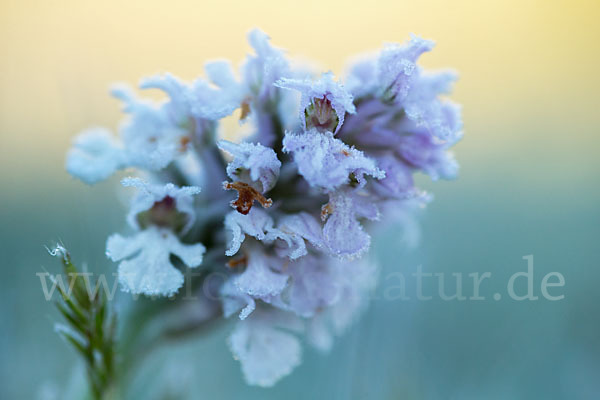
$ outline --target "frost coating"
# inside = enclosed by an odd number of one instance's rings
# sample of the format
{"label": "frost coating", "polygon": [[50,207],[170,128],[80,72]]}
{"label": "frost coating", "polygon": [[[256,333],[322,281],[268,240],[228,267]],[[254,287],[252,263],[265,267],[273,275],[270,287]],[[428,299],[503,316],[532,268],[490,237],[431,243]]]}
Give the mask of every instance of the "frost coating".
{"label": "frost coating", "polygon": [[279,224],[278,228],[285,236],[287,244],[287,249],[281,252],[282,255],[286,255],[293,260],[308,254],[306,243],[309,243],[316,248],[320,249],[324,247],[324,242],[321,225],[317,219],[308,213],[303,212],[296,214],[288,215],[282,218]]}
{"label": "frost coating", "polygon": [[[125,178],[121,182],[124,187],[134,187],[139,190],[138,195],[131,201],[130,211],[127,216],[127,220],[130,226],[137,229],[141,228],[137,218],[140,213],[153,208],[157,203],[168,199],[171,208],[184,215],[185,224],[182,228],[182,233],[187,232],[193,224],[195,219],[195,212],[193,208],[193,196],[201,192],[200,188],[195,186],[185,187],[180,188],[171,183],[164,185],[155,185],[149,184],[138,178]],[[168,203],[165,207],[169,207]]]}
{"label": "frost coating", "polygon": [[399,101],[403,101],[408,95],[412,88],[413,82],[417,77],[418,74],[417,59],[424,53],[431,50],[434,46],[434,42],[411,35],[411,39],[405,45],[389,44],[384,48],[379,57],[378,64],[378,77],[387,95],[391,96]]}
{"label": "frost coating", "polygon": [[227,165],[227,174],[231,179],[244,181],[249,184],[256,184],[262,193],[266,192],[272,188],[275,184],[279,175],[281,163],[277,158],[276,153],[270,148],[257,144],[243,142],[238,144],[223,140],[218,143],[219,148],[233,156],[233,160]]}
{"label": "frost coating", "polygon": [[186,233],[193,224],[195,219],[192,196],[200,192],[199,187],[186,187],[180,188],[170,183],[163,185],[151,185],[138,178],[126,178],[122,180],[122,186],[138,188],[139,194],[133,198],[127,219],[130,226],[138,231],[129,237],[124,237],[119,234],[113,234],[107,239],[106,250],[107,256],[114,261],[121,261],[118,268],[119,281],[124,291],[136,294],[171,296],[183,285],[183,274],[173,266],[170,260],[170,254],[176,255],[188,267],[196,267],[202,263],[205,247],[200,243],[188,245],[182,244],[175,233]]}
{"label": "frost coating", "polygon": [[301,350],[300,343],[295,335],[283,329],[298,331],[302,329],[300,319],[275,311],[257,313],[243,322],[239,322],[229,339],[229,344],[234,357],[240,361],[245,379],[250,384],[265,387],[273,386],[277,381],[291,372],[301,362]]}
{"label": "frost coating", "polygon": [[441,99],[440,96],[449,94],[453,83],[457,80],[457,73],[451,70],[446,70],[434,72],[425,71],[416,63],[423,53],[433,50],[434,42],[411,34],[411,39],[403,45],[393,44],[387,44],[377,57],[364,58],[353,65],[347,78],[350,83],[349,87],[352,94],[356,97],[364,98],[375,95],[385,101],[393,103],[404,112],[407,118],[426,130],[431,135],[440,141],[455,144],[462,136],[461,107],[446,99]]}
{"label": "frost coating", "polygon": [[360,151],[345,144],[341,140],[334,138],[331,132],[321,133],[314,129],[300,134],[286,133],[283,142],[284,152],[292,153],[299,172],[307,181],[310,185],[330,191],[347,184],[354,178],[360,187],[366,185],[366,175],[379,179],[384,177],[385,173],[377,168],[376,163],[367,157]]}
{"label": "frost coating", "polygon": [[327,219],[323,231],[324,242],[331,254],[344,259],[352,259],[360,256],[368,250],[371,240],[370,234],[366,233],[358,219],[360,217],[375,220],[379,218],[379,213],[376,206],[362,200],[357,192],[354,191],[350,193],[338,192],[330,194],[330,200],[325,207],[324,219]]}
{"label": "frost coating", "polygon": [[239,250],[247,235],[261,241],[271,242],[279,236],[279,231],[274,228],[274,223],[271,217],[265,212],[259,209],[253,208],[247,216],[235,211],[229,212],[225,218],[225,227],[231,232],[231,240],[226,255],[231,256],[235,255]]}
{"label": "frost coating", "polygon": [[260,252],[252,252],[248,258],[248,263],[245,271],[237,276],[234,281],[235,286],[243,293],[256,298],[267,298],[278,295],[286,286],[288,277],[274,271],[271,266],[274,260],[264,255]]}
{"label": "frost coating", "polygon": [[[333,122],[334,135],[340,129],[343,124],[346,113],[354,114],[356,109],[353,103],[353,97],[341,84],[333,80],[333,73],[329,72],[323,74],[320,78],[314,82],[309,79],[300,80],[296,79],[282,79],[276,82],[275,85],[282,88],[295,90],[301,92],[300,109],[300,118],[306,130],[309,125],[318,126],[324,126],[332,117],[329,108],[335,112],[337,120]],[[309,109],[312,103],[312,109]]]}
{"label": "frost coating", "polygon": [[137,233],[131,237],[124,237],[118,234],[111,235],[107,241],[107,256],[113,261],[121,261],[118,268],[119,282],[123,290],[134,294],[157,295],[169,296],[175,293],[183,284],[183,274],[174,267],[169,258],[172,253],[181,259],[185,265],[192,268],[201,265],[205,248],[201,243],[190,245],[182,244],[174,234],[168,230],[152,227]]}
{"label": "frost coating", "polygon": [[111,91],[112,95],[123,102],[122,110],[129,116],[120,124],[118,138],[105,129],[101,128],[82,132],[74,141],[72,150],[68,154],[66,163],[68,172],[87,183],[94,183],[106,179],[117,170],[129,167],[136,167],[156,171],[161,170],[174,161],[185,156],[192,142],[199,140],[207,121],[216,121],[232,113],[240,104],[243,93],[241,87],[231,80],[226,67],[221,64],[217,66],[208,64],[207,71],[217,88],[200,78],[192,84],[184,82],[170,74],[158,75],[143,79],[140,84],[140,89],[159,89],[169,96],[168,100],[158,103],[139,99],[128,85],[115,85]]}
{"label": "frost coating", "polygon": [[242,292],[234,282],[233,280],[227,280],[222,286],[220,291],[223,308],[223,313],[225,317],[228,317],[239,311],[239,319],[242,320],[246,319],[256,308],[256,303],[254,298]]}
{"label": "frost coating", "polygon": [[[424,173],[434,180],[455,178],[459,167],[450,150],[464,135],[460,107],[447,99],[457,75],[451,71],[428,72],[418,65],[421,55],[433,48],[433,42],[413,36],[405,45],[388,44],[377,54],[361,58],[343,79],[345,86],[329,72],[321,73],[289,61],[285,52],[271,44],[268,35],[256,29],[247,36],[252,50],[237,71],[228,61],[207,62],[204,75],[188,83],[168,73],[142,79],[140,89],[160,89],[166,97],[158,102],[141,99],[128,86],[116,86],[112,93],[123,102],[126,117],[115,135],[103,128],[88,129],[75,139],[67,157],[66,168],[72,175],[90,184],[105,179],[118,170],[133,167],[145,178],[125,178],[122,185],[138,189],[126,218],[131,234],[113,234],[107,240],[107,255],[118,264],[119,281],[123,290],[137,294],[172,296],[181,288],[184,278],[181,269],[204,266],[199,278],[191,280],[192,290],[210,304],[219,301],[224,315],[237,321],[228,342],[248,384],[270,387],[300,364],[303,342],[326,352],[368,305],[369,293],[376,286],[377,268],[364,257],[377,237],[370,234],[372,224],[395,224],[405,233],[404,240],[414,245],[419,237],[416,215],[433,197],[415,186],[414,174]],[[233,114],[242,132],[231,132],[220,120]]]}
{"label": "frost coating", "polygon": [[66,168],[69,173],[87,183],[92,184],[108,178],[112,174],[126,164],[126,155],[120,144],[114,137],[111,132],[103,128],[94,128],[83,132],[74,139],[72,149],[67,153]]}

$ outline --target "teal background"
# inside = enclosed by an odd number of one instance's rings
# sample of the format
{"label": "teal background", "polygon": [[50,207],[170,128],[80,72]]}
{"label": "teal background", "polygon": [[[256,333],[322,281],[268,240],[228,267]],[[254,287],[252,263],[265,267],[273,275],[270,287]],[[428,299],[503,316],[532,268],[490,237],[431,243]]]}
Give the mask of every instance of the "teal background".
{"label": "teal background", "polygon": [[[597,241],[599,236],[598,189],[590,184],[572,183],[567,175],[548,186],[535,181],[535,176],[526,170],[477,167],[466,161],[459,181],[435,184],[436,200],[421,217],[422,244],[412,251],[398,246],[399,232],[391,228],[377,234],[372,254],[382,266],[380,286],[370,307],[359,323],[337,342],[330,356],[306,350],[304,363],[291,375],[269,390],[250,388],[243,383],[237,362],[232,359],[224,341],[232,325],[225,325],[204,336],[161,350],[146,367],[136,388],[157,397],[166,379],[150,379],[151,385],[142,377],[169,377],[174,387],[193,393],[212,393],[219,398],[408,398],[421,399],[454,398],[504,398],[589,399],[599,394],[598,294]],[[103,256],[105,236],[123,226],[117,199],[111,192],[114,181],[90,189],[57,171],[56,183],[32,189],[26,197],[9,197],[8,207],[2,207],[2,237],[5,274],[2,284],[0,307],[3,317],[1,345],[3,398],[30,397],[42,387],[61,387],[71,379],[71,385],[82,378],[73,378],[74,352],[53,333],[53,322],[60,319],[51,303],[45,303],[36,271],[58,272],[57,262],[42,247],[60,238],[71,250],[76,260],[85,260],[97,271],[115,268]],[[432,301],[416,301],[411,275],[419,264],[428,272],[463,273],[465,295],[471,294],[467,273],[490,271],[493,277],[483,283],[480,291],[486,301],[441,301],[434,286],[425,284],[424,293],[435,295]],[[538,301],[513,301],[506,296],[506,284],[513,273],[526,270],[525,255],[534,254],[534,286]],[[541,297],[539,287],[542,277],[553,270],[565,275],[565,288],[555,288],[550,292],[565,295],[563,300],[551,302]],[[384,293],[397,282],[385,274],[400,270],[407,278],[407,294],[412,300],[385,300]],[[548,166],[549,173],[560,174],[558,166]],[[493,301],[492,294],[503,293],[501,301]],[[517,293],[524,293],[524,285],[517,285]],[[526,156],[521,149],[512,156]]]}

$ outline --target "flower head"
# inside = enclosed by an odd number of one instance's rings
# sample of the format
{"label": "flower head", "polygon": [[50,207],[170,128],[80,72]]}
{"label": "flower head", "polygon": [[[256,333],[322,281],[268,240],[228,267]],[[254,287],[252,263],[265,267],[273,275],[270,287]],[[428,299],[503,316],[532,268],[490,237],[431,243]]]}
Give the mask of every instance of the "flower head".
{"label": "flower head", "polygon": [[[462,136],[461,108],[446,99],[457,76],[450,71],[429,72],[416,65],[420,56],[433,48],[433,42],[413,36],[405,45],[388,45],[377,55],[356,63],[343,85],[329,72],[319,75],[291,64],[282,50],[272,46],[267,35],[256,29],[247,36],[253,50],[236,74],[229,61],[216,61],[205,64],[206,77],[187,83],[167,73],[147,78],[139,85],[143,89],[159,89],[167,95],[163,101],[153,102],[138,98],[131,89],[119,85],[112,93],[124,103],[125,118],[116,137],[103,128],[89,129],[76,138],[67,157],[67,171],[88,183],[100,181],[120,169],[131,167],[142,170],[152,184],[137,178],[125,178],[122,185],[138,189],[126,218],[133,232],[127,237],[116,233],[107,238],[107,256],[117,263],[122,290],[136,294],[173,296],[183,284],[182,267],[197,268],[208,253],[203,268],[224,278],[217,283],[209,281],[210,272],[190,281],[192,285],[209,285],[211,294],[218,294],[224,316],[238,319],[228,342],[234,357],[239,360],[247,383],[270,387],[301,363],[301,336],[320,351],[330,349],[336,336],[341,335],[365,308],[377,277],[377,268],[363,258],[376,238],[369,229],[383,214],[386,222],[395,221],[416,241],[415,211],[430,201],[432,196],[415,187],[414,173],[422,172],[434,180],[454,178],[459,167],[450,150]],[[237,110],[245,131],[237,135],[221,130],[221,120]]]}

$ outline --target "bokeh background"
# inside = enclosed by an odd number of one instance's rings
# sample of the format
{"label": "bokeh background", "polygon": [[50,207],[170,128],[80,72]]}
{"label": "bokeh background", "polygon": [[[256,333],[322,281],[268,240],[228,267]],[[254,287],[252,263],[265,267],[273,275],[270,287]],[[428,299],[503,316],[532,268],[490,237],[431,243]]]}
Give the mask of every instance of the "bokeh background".
{"label": "bokeh background", "polygon": [[[75,353],[53,333],[53,322],[59,319],[52,304],[45,302],[36,272],[59,270],[43,247],[62,239],[77,260],[86,260],[93,268],[109,271],[116,267],[104,258],[105,237],[122,228],[124,210],[115,194],[116,178],[91,188],[71,178],[63,171],[64,155],[74,134],[90,125],[116,126],[120,115],[118,103],[106,94],[112,81],[138,82],[140,77],[167,70],[187,80],[201,74],[204,61],[215,58],[229,58],[238,64],[250,50],[244,36],[251,27],[260,27],[293,56],[315,59],[324,68],[340,74],[349,55],[380,48],[384,41],[404,41],[411,32],[437,41],[436,49],[421,59],[426,67],[454,67],[462,75],[452,98],[464,105],[465,138],[455,149],[462,168],[460,178],[452,182],[421,183],[437,197],[421,218],[422,242],[412,250],[397,245],[400,233],[392,228],[378,234],[372,254],[383,265],[383,289],[387,272],[414,272],[419,264],[428,272],[493,272],[484,302],[392,301],[375,298],[360,323],[339,340],[329,356],[306,350],[302,366],[271,390],[247,387],[224,342],[230,325],[150,356],[132,389],[132,398],[163,398],[165,391],[193,398],[462,399],[591,399],[600,396],[600,271],[598,265],[600,230],[599,146],[600,108],[600,7],[597,1],[520,0],[488,1],[244,1],[58,1],[0,0],[0,259],[3,263],[0,284],[0,399],[35,399],[79,385],[83,378],[75,373]],[[534,254],[536,295],[543,275],[556,270],[565,276],[564,301],[492,301],[491,293],[504,291],[509,275],[527,268],[522,256]]]}

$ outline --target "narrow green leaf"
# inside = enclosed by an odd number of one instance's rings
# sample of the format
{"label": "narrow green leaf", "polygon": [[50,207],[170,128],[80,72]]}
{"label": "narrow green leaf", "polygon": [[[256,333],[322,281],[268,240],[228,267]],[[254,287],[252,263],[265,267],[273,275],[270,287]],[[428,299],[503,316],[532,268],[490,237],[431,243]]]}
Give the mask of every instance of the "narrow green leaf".
{"label": "narrow green leaf", "polygon": [[85,326],[88,324],[88,318],[85,314],[83,310],[69,298],[67,297],[63,297],[64,302],[78,320],[82,322],[80,323]]}
{"label": "narrow green leaf", "polygon": [[88,364],[93,364],[93,356],[89,350],[84,343],[77,339],[69,333],[65,331],[62,331],[58,333],[63,336],[68,342],[72,344],[79,353],[84,357]]}
{"label": "narrow green leaf", "polygon": [[71,314],[68,311],[63,305],[57,302],[56,306],[59,311],[63,316],[70,324],[73,328],[80,332],[84,330],[85,329],[81,321],[76,318]]}

